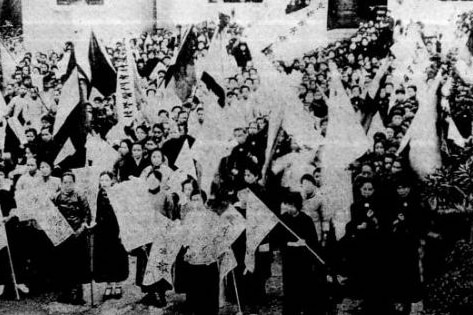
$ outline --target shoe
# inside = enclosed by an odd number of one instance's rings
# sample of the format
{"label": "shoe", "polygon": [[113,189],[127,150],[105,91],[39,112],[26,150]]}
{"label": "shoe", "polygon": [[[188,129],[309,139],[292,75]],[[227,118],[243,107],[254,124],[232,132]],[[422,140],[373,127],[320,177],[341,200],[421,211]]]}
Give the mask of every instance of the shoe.
{"label": "shoe", "polygon": [[112,298],[115,299],[121,299],[123,295],[122,287],[116,287],[112,295]]}
{"label": "shoe", "polygon": [[107,287],[104,292],[103,296],[102,297],[102,301],[104,302],[112,298],[114,298],[114,296],[112,294],[112,287]]}

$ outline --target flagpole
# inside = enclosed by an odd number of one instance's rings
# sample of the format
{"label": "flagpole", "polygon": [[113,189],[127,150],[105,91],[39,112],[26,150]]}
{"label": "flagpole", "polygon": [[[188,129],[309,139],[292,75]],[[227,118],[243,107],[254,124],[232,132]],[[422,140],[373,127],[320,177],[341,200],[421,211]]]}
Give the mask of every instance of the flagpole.
{"label": "flagpole", "polygon": [[[7,243],[6,245],[8,260],[11,273],[12,280],[14,288],[15,298],[17,301],[20,300],[19,292],[18,291],[16,277],[15,273],[12,259],[11,254],[8,237],[6,230],[5,222],[2,223],[2,224],[5,231],[5,235]],[[0,207],[0,213],[1,211],[1,205]]]}
{"label": "flagpole", "polygon": [[90,262],[89,260],[90,266],[89,264],[90,270],[90,291],[91,303],[91,307],[95,307],[94,302],[94,288],[93,284],[94,278],[94,264],[93,260],[94,256],[94,236],[92,231],[88,229],[86,231],[88,240],[89,250]]}
{"label": "flagpole", "polygon": [[237,303],[239,311],[240,314],[244,314],[242,312],[241,304],[239,296],[237,284],[235,274],[234,269],[232,269],[232,277],[235,290],[236,300],[237,298]]}
{"label": "flagpole", "polygon": [[[310,247],[306,244],[304,246],[308,249],[311,254],[323,265],[325,266],[326,264],[326,262]],[[279,218],[277,218],[280,224],[285,228],[294,236],[299,240],[302,240],[302,238],[301,238],[291,229],[278,217]]]}

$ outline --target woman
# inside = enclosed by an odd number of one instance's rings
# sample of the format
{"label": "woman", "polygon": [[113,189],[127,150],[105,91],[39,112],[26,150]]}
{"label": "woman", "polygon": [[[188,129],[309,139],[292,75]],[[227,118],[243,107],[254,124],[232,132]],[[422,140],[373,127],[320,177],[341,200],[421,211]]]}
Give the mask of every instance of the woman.
{"label": "woman", "polygon": [[100,182],[97,203],[96,224],[94,227],[94,251],[93,255],[94,269],[94,280],[99,283],[106,282],[107,286],[103,295],[103,301],[113,298],[120,299],[123,294],[120,283],[128,278],[129,273],[128,264],[128,255],[120,240],[118,222],[107,195],[107,189],[114,184],[112,172],[102,172],[99,178]]}
{"label": "woman", "polygon": [[114,172],[115,175],[118,181],[123,181],[123,168],[125,164],[125,161],[130,157],[132,144],[130,140],[129,139],[125,139],[120,142],[119,150],[120,156],[118,159],[115,163],[113,168]]}
{"label": "woman", "polygon": [[386,289],[383,284],[386,280],[382,268],[385,264],[383,250],[386,246],[383,233],[384,216],[382,207],[375,197],[375,189],[373,180],[369,178],[363,178],[359,184],[359,198],[351,207],[351,214],[352,220],[346,225],[346,234],[344,242],[346,246],[348,258],[349,274],[353,284],[353,289],[360,294],[364,301],[364,307],[366,314],[388,314],[389,307]]}
{"label": "woman", "polygon": [[156,149],[151,152],[150,157],[150,161],[151,165],[147,166],[141,173],[140,178],[146,179],[154,170],[158,170],[162,174],[162,178],[161,187],[164,189],[170,189],[167,185],[170,178],[173,172],[167,164],[166,159],[160,149]]}
{"label": "woman", "polygon": [[53,199],[53,202],[74,231],[73,235],[55,248],[57,256],[57,275],[63,291],[59,298],[59,302],[71,304],[82,305],[86,302],[83,299],[82,283],[89,281],[89,260],[88,245],[85,230],[91,219],[91,213],[87,199],[76,191],[75,186],[76,178],[72,172],[65,172],[61,178],[61,190],[57,196]]}
{"label": "woman", "polygon": [[187,179],[181,183],[181,187],[182,191],[180,200],[179,201],[179,219],[184,220],[186,216],[189,212],[191,209],[191,194],[194,190],[198,189],[198,186],[195,180],[191,178]]}
{"label": "woman", "polygon": [[391,300],[396,303],[396,308],[400,310],[400,314],[409,314],[411,309],[411,303],[416,302],[420,299],[421,289],[421,277],[419,265],[419,253],[420,241],[426,235],[427,229],[428,215],[420,201],[419,196],[413,191],[412,180],[403,174],[400,174],[395,184],[396,194],[389,220],[388,230],[389,244],[389,263],[388,270]]}
{"label": "woman", "polygon": [[46,194],[52,198],[59,192],[61,183],[60,179],[55,177],[51,177],[52,169],[51,164],[47,161],[40,161],[39,166],[40,173],[39,188]]}
{"label": "woman", "polygon": [[136,177],[140,177],[141,174],[146,167],[149,166],[149,161],[144,158],[144,154],[143,145],[139,142],[135,142],[132,146],[131,152],[131,156],[124,160],[124,164],[121,171],[121,181],[128,180],[130,176]]}

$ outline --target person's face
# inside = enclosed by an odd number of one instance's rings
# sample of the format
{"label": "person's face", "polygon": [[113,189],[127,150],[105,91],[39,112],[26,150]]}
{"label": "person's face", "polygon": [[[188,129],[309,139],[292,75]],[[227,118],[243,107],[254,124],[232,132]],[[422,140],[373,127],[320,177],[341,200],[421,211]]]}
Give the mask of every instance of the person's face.
{"label": "person's face", "polygon": [[308,103],[309,104],[313,102],[314,100],[314,94],[312,92],[308,92],[305,97],[304,99],[305,103]]}
{"label": "person's face", "polygon": [[155,190],[159,188],[161,184],[160,180],[153,174],[151,174],[151,175],[147,177],[146,182],[148,189],[153,190]]}
{"label": "person's face", "polygon": [[42,141],[46,142],[50,142],[52,140],[52,136],[50,132],[48,132],[50,131],[45,129],[41,131],[41,137]]}
{"label": "person's face", "polygon": [[151,140],[148,140],[145,145],[147,151],[150,152],[157,148],[157,146],[155,142]]}
{"label": "person's face", "polygon": [[30,91],[30,95],[33,100],[36,100],[38,96],[38,94],[36,90],[35,89],[31,89]]}
{"label": "person's face", "polygon": [[132,154],[133,158],[137,159],[141,159],[143,154],[143,151],[141,146],[139,145],[134,145],[132,148]]}
{"label": "person's face", "polygon": [[112,180],[109,175],[105,174],[100,177],[99,182],[101,187],[106,189],[112,186]]}
{"label": "person's face", "polygon": [[62,188],[63,192],[68,193],[72,192],[74,189],[75,183],[72,177],[73,176],[64,176],[62,180]]}
{"label": "person's face", "polygon": [[250,185],[256,183],[257,179],[258,179],[256,175],[255,175],[251,172],[249,170],[245,170],[244,173],[244,177],[245,183],[246,183]]}
{"label": "person's face", "polygon": [[198,110],[197,113],[198,121],[199,123],[203,123],[204,121],[204,111],[202,110]]}
{"label": "person's face", "polygon": [[254,135],[257,134],[258,130],[257,125],[257,123],[253,123],[255,122],[251,123],[249,126],[249,129],[248,130],[250,135]]}
{"label": "person's face", "polygon": [[191,197],[191,204],[194,209],[200,209],[204,207],[205,206],[204,203],[202,196],[200,194],[196,194]]}
{"label": "person's face", "polygon": [[400,132],[396,134],[396,140],[399,144],[401,142],[404,136],[405,135],[401,132]]}
{"label": "person's face", "polygon": [[188,118],[188,116],[187,112],[181,112],[178,117],[178,122],[179,124],[183,124],[187,122]]}
{"label": "person's face", "polygon": [[26,95],[27,91],[27,89],[23,86],[21,86],[19,90],[19,92],[20,96],[24,97]]}
{"label": "person's face", "polygon": [[394,130],[391,128],[386,128],[385,133],[388,140],[392,139],[394,136]]}
{"label": "person's face", "polygon": [[163,162],[163,160],[162,153],[158,151],[154,151],[152,155],[151,156],[151,162],[153,166],[160,166]]}
{"label": "person's face", "polygon": [[286,203],[283,202],[281,205],[281,214],[285,214],[286,213],[293,217],[297,216],[298,212],[297,208],[293,205]]}
{"label": "person's face", "polygon": [[244,144],[246,141],[247,136],[245,132],[241,130],[239,130],[235,132],[235,138],[239,145],[240,144]]}
{"label": "person's face", "polygon": [[52,169],[51,171],[51,166],[47,163],[45,162],[41,162],[40,169],[41,175],[44,177],[48,177],[51,175]]}
{"label": "person's face", "polygon": [[374,191],[374,187],[373,187],[372,183],[368,182],[363,184],[360,189],[361,195],[364,198],[369,198],[373,195]]}
{"label": "person's face", "polygon": [[416,93],[414,89],[412,88],[408,88],[407,91],[407,97],[410,98],[414,98],[416,95]]}
{"label": "person's face", "polygon": [[250,92],[249,88],[246,87],[242,88],[241,93],[241,94],[243,98],[243,99],[247,100],[249,96],[249,92]]}
{"label": "person's face", "polygon": [[145,139],[147,135],[145,131],[141,128],[137,128],[139,129],[136,129],[136,136],[139,141],[141,141]]}
{"label": "person's face", "polygon": [[399,185],[396,190],[399,197],[404,198],[408,197],[411,190],[411,188],[407,186]]}
{"label": "person's face", "polygon": [[188,198],[190,198],[190,196],[193,190],[193,185],[190,183],[186,183],[183,187],[183,194]]}
{"label": "person's face", "polygon": [[162,139],[163,135],[163,131],[159,128],[155,128],[153,131],[154,138],[155,137],[159,139]]}
{"label": "person's face", "polygon": [[400,115],[394,115],[392,118],[392,119],[391,123],[395,126],[399,126],[401,125],[403,121],[403,117]]}
{"label": "person's face", "polygon": [[384,165],[386,170],[390,171],[392,167],[393,159],[390,157],[386,157],[384,160]]}
{"label": "person's face", "polygon": [[180,137],[180,134],[179,129],[176,125],[175,127],[169,130],[169,137],[173,139],[176,139]]}
{"label": "person's face", "polygon": [[383,144],[378,142],[378,143],[375,144],[374,148],[374,152],[377,156],[381,156],[385,154],[385,148],[384,148]]}
{"label": "person's face", "polygon": [[396,174],[401,172],[402,170],[402,166],[400,162],[398,161],[394,161],[396,162],[393,162],[391,169],[392,174]]}
{"label": "person's face", "polygon": [[125,143],[121,143],[119,149],[119,153],[123,156],[127,155],[129,153],[129,149],[127,144]]}
{"label": "person's face", "polygon": [[315,191],[316,187],[311,181],[307,180],[303,180],[301,186],[302,184],[302,189],[305,194],[308,195],[312,195]]}
{"label": "person's face", "polygon": [[33,132],[29,132],[27,133],[26,134],[26,138],[28,143],[30,143],[34,142],[35,138],[35,136]]}
{"label": "person's face", "polygon": [[363,177],[370,178],[373,176],[373,170],[369,165],[366,165],[362,166],[361,174]]}

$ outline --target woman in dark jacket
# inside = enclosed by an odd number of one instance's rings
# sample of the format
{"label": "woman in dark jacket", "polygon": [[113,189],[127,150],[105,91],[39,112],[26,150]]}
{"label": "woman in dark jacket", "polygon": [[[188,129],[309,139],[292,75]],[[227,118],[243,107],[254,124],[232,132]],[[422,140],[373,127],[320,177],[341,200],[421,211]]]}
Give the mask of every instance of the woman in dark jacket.
{"label": "woman in dark jacket", "polygon": [[396,182],[396,195],[389,221],[388,229],[389,245],[388,268],[390,295],[393,302],[397,304],[396,308],[401,309],[400,314],[409,314],[411,309],[411,303],[420,300],[421,296],[421,274],[419,264],[420,259],[419,255],[420,241],[426,235],[428,218],[427,213],[421,203],[418,195],[412,191],[412,181],[405,177],[399,177]]}
{"label": "woman in dark jacket", "polygon": [[94,228],[94,280],[99,283],[104,282],[108,282],[103,296],[103,300],[114,298],[121,298],[122,294],[122,290],[120,282],[126,280],[129,274],[128,261],[128,255],[119,237],[119,226],[113,209],[107,195],[106,189],[112,186],[113,182],[113,175],[109,172],[104,172],[100,174],[100,189],[98,194],[97,205],[96,224]]}
{"label": "woman in dark jacket", "polygon": [[360,295],[364,302],[364,311],[368,314],[388,314],[389,307],[389,303],[387,291],[384,285],[385,280],[385,276],[383,275],[386,256],[384,252],[386,245],[383,230],[384,221],[383,219],[385,210],[375,198],[375,189],[373,180],[368,178],[363,178],[359,184],[360,193],[359,198],[351,207],[351,220],[346,227],[346,235],[344,241],[347,250],[348,260],[348,274],[351,279],[354,292]]}

